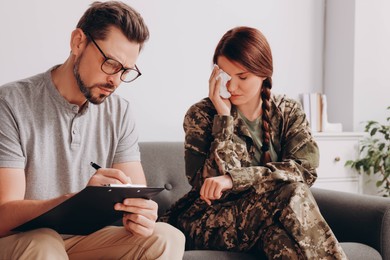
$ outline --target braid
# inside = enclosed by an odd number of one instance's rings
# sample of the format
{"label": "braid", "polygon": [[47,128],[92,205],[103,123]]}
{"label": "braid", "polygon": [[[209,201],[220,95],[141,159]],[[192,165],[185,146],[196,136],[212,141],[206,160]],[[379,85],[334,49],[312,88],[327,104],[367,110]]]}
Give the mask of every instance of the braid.
{"label": "braid", "polygon": [[271,133],[270,126],[270,118],[269,114],[270,110],[270,100],[272,84],[271,82],[271,78],[267,77],[263,82],[262,91],[261,89],[262,107],[262,126],[263,138],[262,136],[263,142],[261,159],[261,163],[264,165],[267,163],[272,161],[269,150],[270,144],[270,137]]}

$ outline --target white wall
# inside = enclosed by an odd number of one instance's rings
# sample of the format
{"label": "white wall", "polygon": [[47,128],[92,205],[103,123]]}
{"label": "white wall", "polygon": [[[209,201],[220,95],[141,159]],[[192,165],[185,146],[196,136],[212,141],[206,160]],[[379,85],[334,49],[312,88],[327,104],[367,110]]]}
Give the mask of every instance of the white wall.
{"label": "white wall", "polygon": [[342,122],[345,131],[363,131],[367,120],[374,120],[384,123],[389,114],[387,108],[390,104],[390,47],[390,4],[389,0],[326,0],[326,9],[325,58],[324,91],[328,96],[328,101],[329,122]]}
{"label": "white wall", "polygon": [[328,106],[328,114],[329,122],[336,123],[343,123],[343,131],[351,131],[353,127],[354,78],[354,64],[355,8],[355,0],[326,0],[325,33],[324,58],[324,92],[327,96]]}
{"label": "white wall", "polygon": [[[141,134],[140,141],[169,140],[183,140],[182,122],[184,114],[190,105],[206,96],[208,92],[208,79],[211,68],[211,60],[214,49],[221,36],[231,27],[245,25],[257,27],[264,33],[270,42],[274,57],[274,91],[298,98],[299,93],[315,91],[322,91],[323,71],[324,0],[276,0],[272,1],[262,0],[200,0],[194,1],[172,0],[147,0],[141,1],[126,1],[142,14],[151,32],[151,37],[137,63],[143,73],[142,77],[129,85],[122,85],[118,93],[132,102]],[[46,70],[53,65],[61,63],[66,59],[69,53],[69,42],[70,34],[82,14],[92,1],[82,0],[75,1],[43,0],[14,0],[12,1],[0,1],[0,29],[2,33],[0,53],[0,84],[26,77]]]}
{"label": "white wall", "polygon": [[367,0],[365,1],[356,1],[355,38],[354,86],[355,90],[355,100],[353,108],[354,112],[354,130],[362,130],[367,120],[375,120],[384,123],[386,119],[390,116],[389,111],[385,109],[390,105],[390,8],[390,1],[386,0],[377,0],[371,1]]}

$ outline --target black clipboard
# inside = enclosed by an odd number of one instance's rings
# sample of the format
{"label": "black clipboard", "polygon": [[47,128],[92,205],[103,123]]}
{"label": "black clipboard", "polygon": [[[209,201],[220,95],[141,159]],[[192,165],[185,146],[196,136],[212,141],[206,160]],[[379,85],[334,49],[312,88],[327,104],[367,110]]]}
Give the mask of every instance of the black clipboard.
{"label": "black clipboard", "polygon": [[45,213],[13,229],[15,231],[26,231],[39,228],[50,228],[56,230],[59,234],[82,235],[86,235],[94,232],[104,227],[112,224],[123,217],[123,212],[114,210],[114,203],[121,202],[126,198],[142,198],[149,199],[161,192],[165,188],[141,187],[120,187],[98,186],[88,186],[81,191]]}

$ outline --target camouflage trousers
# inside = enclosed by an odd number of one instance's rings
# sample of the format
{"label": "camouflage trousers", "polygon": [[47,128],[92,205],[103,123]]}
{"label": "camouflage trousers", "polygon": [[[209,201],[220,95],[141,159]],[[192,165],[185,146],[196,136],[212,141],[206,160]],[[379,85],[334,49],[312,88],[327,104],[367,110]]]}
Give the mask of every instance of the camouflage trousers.
{"label": "camouflage trousers", "polygon": [[300,183],[282,183],[275,185],[275,190],[260,194],[252,190],[237,194],[231,194],[219,201],[216,201],[210,206],[198,198],[189,208],[179,214],[175,224],[187,235],[187,249],[207,249],[237,251],[255,251],[259,254],[265,253],[269,259],[348,259],[330,228],[320,213],[317,205],[307,185]]}

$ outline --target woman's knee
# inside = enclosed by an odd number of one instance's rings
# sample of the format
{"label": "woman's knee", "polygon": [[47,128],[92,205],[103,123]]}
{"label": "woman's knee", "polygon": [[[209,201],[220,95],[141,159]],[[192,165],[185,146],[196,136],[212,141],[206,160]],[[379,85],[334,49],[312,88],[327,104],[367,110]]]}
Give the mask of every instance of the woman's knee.
{"label": "woman's knee", "polygon": [[309,187],[306,183],[298,182],[293,182],[285,185],[285,189],[291,191],[292,193],[299,194],[305,193],[309,192]]}
{"label": "woman's knee", "polygon": [[298,182],[294,182],[292,183],[288,183],[282,186],[279,192],[279,196],[278,196],[281,201],[290,201],[290,200],[295,198],[296,199],[298,198],[306,200],[306,199],[311,200],[313,199],[311,192],[308,185],[304,183]]}

